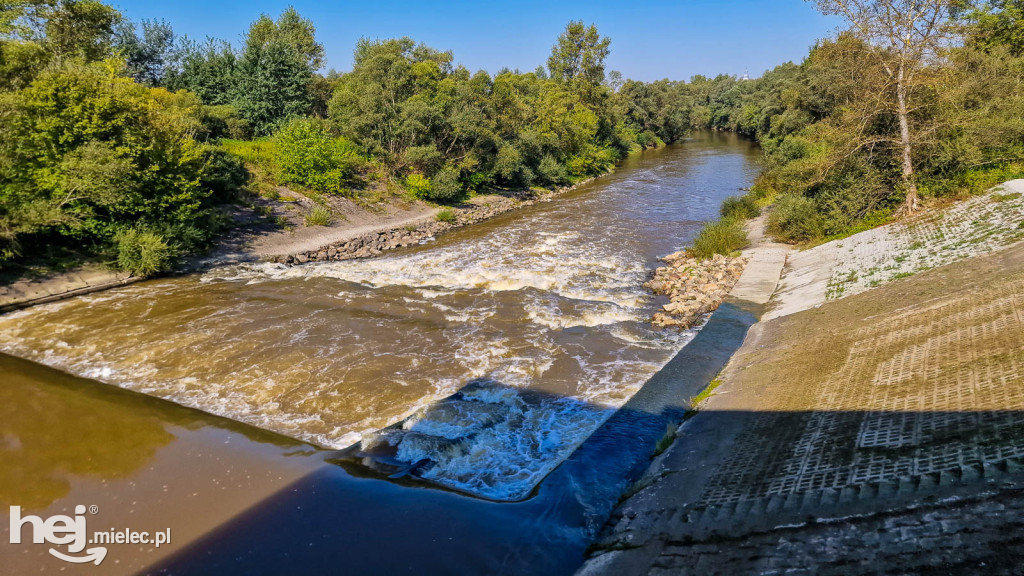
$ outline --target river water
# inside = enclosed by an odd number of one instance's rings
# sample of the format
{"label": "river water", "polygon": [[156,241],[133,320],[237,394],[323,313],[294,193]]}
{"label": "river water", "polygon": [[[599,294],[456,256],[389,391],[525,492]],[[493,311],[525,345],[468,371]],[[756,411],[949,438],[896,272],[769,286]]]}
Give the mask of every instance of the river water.
{"label": "river water", "polygon": [[693,334],[651,330],[646,321],[661,303],[641,287],[659,257],[685,246],[705,220],[715,218],[722,199],[751,184],[758,169],[755,146],[730,135],[707,133],[680,144],[630,158],[615,172],[562,197],[448,234],[430,245],[370,260],[296,265],[253,264],[221,268],[198,275],[156,280],[0,316],[0,350],[78,375],[173,401],[330,448],[343,448],[361,441],[362,449],[393,465],[415,465],[415,475],[447,487],[495,500],[520,500],[683,347]]}

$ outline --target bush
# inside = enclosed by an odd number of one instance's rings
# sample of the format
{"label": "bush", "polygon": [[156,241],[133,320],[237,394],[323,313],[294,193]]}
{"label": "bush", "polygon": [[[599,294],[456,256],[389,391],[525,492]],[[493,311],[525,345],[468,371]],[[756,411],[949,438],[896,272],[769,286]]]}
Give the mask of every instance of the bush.
{"label": "bush", "polygon": [[237,191],[247,182],[249,175],[242,161],[222,148],[206,144],[202,149],[204,165],[200,179],[200,184],[212,191],[214,199],[221,202],[229,202],[235,199]]}
{"label": "bush", "polygon": [[452,203],[462,200],[465,196],[466,192],[460,178],[460,173],[458,169],[450,167],[446,167],[437,173],[432,180],[431,185],[431,189],[427,197],[432,201],[444,203]]}
{"label": "bush", "polygon": [[252,132],[247,121],[238,115],[237,111],[233,106],[227,105],[202,106],[201,120],[207,132],[206,136],[210,139],[218,139],[227,138],[245,140],[252,137]]}
{"label": "bush", "polygon": [[163,236],[155,232],[133,228],[122,232],[116,236],[117,254],[117,267],[138,276],[147,276],[170,269],[178,255],[177,250],[166,242]]}
{"label": "bush", "polygon": [[295,118],[283,126],[274,138],[277,145],[276,160],[278,171],[277,175],[283,183],[302,185],[319,192],[335,194],[344,194],[348,192],[347,187],[352,181],[359,159],[350,143],[342,139],[334,139],[326,131],[322,122],[311,118]]}
{"label": "bush", "polygon": [[532,182],[535,176],[532,170],[524,164],[522,156],[518,150],[513,146],[506,143],[499,148],[494,165],[494,173],[500,180],[509,185],[516,186],[529,186]]}
{"label": "bush", "polygon": [[332,222],[333,218],[330,210],[322,205],[316,205],[310,212],[306,214],[304,221],[306,226],[327,226]]}
{"label": "bush", "polygon": [[757,205],[755,200],[749,195],[731,196],[724,200],[720,209],[720,215],[725,218],[730,218],[740,220],[755,218],[760,215],[760,210]]}
{"label": "bush", "polygon": [[450,223],[454,223],[456,220],[456,215],[454,211],[450,208],[444,208],[439,211],[435,216],[436,220],[440,222]]}
{"label": "bush", "polygon": [[414,170],[426,174],[434,174],[443,164],[444,158],[434,145],[427,145],[423,146],[414,146],[407,149],[403,154],[403,160],[405,164]]}
{"label": "bush", "polygon": [[705,223],[689,251],[694,257],[703,259],[712,257],[716,254],[728,255],[746,246],[748,242],[746,232],[740,222],[731,218],[723,218],[717,221]]}
{"label": "bush", "polygon": [[821,238],[824,234],[824,222],[813,200],[800,195],[792,194],[786,194],[779,197],[768,217],[767,228],[768,233],[780,241],[792,243],[815,240]]}
{"label": "bush", "polygon": [[406,187],[410,194],[419,199],[429,199],[432,189],[432,185],[428,177],[418,173],[411,173],[406,179]]}
{"label": "bush", "polygon": [[[193,137],[203,131],[196,95],[146,88],[126,78],[117,77],[106,65],[89,65],[71,61],[50,66],[21,90],[3,93],[0,102],[3,136],[0,140],[0,256],[30,258],[67,247],[85,255],[115,256],[119,266],[142,275],[167,268],[177,252],[185,247],[175,235],[155,229],[160,225],[170,231],[203,228],[213,222],[211,185],[217,172],[209,163],[208,150]],[[134,227],[150,233],[126,232]]]}
{"label": "bush", "polygon": [[542,183],[557,186],[566,184],[570,181],[569,174],[564,165],[560,164],[552,155],[545,155],[541,160],[537,170],[537,176]]}

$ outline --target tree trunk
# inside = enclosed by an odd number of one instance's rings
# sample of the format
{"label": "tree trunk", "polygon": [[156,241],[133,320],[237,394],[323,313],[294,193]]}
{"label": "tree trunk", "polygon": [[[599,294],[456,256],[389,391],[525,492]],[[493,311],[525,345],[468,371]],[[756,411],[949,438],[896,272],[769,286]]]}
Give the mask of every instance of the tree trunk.
{"label": "tree trunk", "polygon": [[900,131],[900,138],[902,149],[902,179],[906,193],[905,203],[901,211],[911,213],[917,210],[919,197],[914,177],[914,171],[912,161],[912,151],[906,99],[906,88],[904,82],[904,68],[901,64],[898,72],[896,88],[898,104],[898,116]]}

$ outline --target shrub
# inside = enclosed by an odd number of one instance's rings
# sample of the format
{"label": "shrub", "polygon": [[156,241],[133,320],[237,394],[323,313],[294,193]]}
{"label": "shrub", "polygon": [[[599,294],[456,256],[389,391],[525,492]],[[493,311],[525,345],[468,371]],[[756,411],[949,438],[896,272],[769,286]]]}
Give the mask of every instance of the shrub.
{"label": "shrub", "polygon": [[812,200],[803,196],[794,194],[786,194],[779,197],[768,217],[767,232],[779,240],[792,243],[820,239],[824,233],[824,224],[821,216]]}
{"label": "shrub", "polygon": [[689,251],[694,257],[704,259],[719,254],[727,255],[741,249],[747,245],[747,237],[746,232],[740,222],[731,218],[723,218],[717,221],[705,223]]}
{"label": "shrub", "polygon": [[243,140],[251,138],[252,132],[247,121],[238,115],[237,111],[233,106],[228,105],[202,106],[201,120],[207,132],[207,138],[214,139],[229,138]]}
{"label": "shrub", "polygon": [[440,222],[450,223],[454,223],[456,220],[456,216],[455,211],[450,208],[444,208],[437,212],[435,216],[436,220]]}
{"label": "shrub", "polygon": [[545,155],[541,160],[537,169],[537,175],[541,182],[547,184],[556,186],[563,185],[569,182],[569,174],[564,165],[560,164],[552,155]]}
{"label": "shrub", "polygon": [[534,178],[533,172],[524,164],[522,156],[518,150],[513,146],[507,143],[501,145],[496,156],[494,166],[494,174],[499,177],[501,181],[514,186],[529,186],[532,182]]}
{"label": "shrub", "polygon": [[122,232],[116,236],[117,256],[117,267],[138,276],[146,276],[170,269],[178,255],[176,250],[165,241],[164,237],[157,233],[150,231],[133,228]]}
{"label": "shrub", "polygon": [[0,113],[3,135],[0,139],[0,257],[31,257],[68,246],[85,254],[114,256],[122,267],[143,273],[165,268],[181,244],[176,236],[166,233],[144,235],[125,233],[123,242],[118,241],[119,233],[136,227],[155,233],[157,224],[171,229],[202,228],[211,222],[212,191],[204,185],[206,162],[204,147],[193,138],[203,130],[199,116],[200,104],[195,95],[148,88],[116,75],[106,64],[88,65],[71,60],[47,67],[23,89],[0,95]]}
{"label": "shrub", "polygon": [[316,204],[310,212],[306,214],[304,221],[306,226],[328,226],[333,220],[331,212],[328,208]]}
{"label": "shrub", "polygon": [[327,132],[322,122],[311,118],[296,118],[284,125],[273,138],[277,144],[276,159],[278,171],[277,175],[283,183],[298,184],[319,192],[337,194],[347,193],[347,187],[351,182],[359,161],[352,145],[343,139],[334,139]]}
{"label": "shrub", "polygon": [[720,216],[740,220],[756,218],[760,214],[760,210],[757,205],[755,200],[749,195],[731,196],[725,199],[722,204],[720,210]]}
{"label": "shrub", "polygon": [[465,197],[465,189],[460,178],[460,173],[458,169],[451,167],[446,167],[437,173],[432,180],[431,184],[431,189],[428,195],[428,199],[438,202],[445,203],[457,202]]}
{"label": "shrub", "polygon": [[204,164],[200,179],[201,186],[211,190],[215,199],[221,202],[229,202],[235,199],[237,191],[247,182],[249,175],[242,161],[222,148],[206,144],[202,149]]}
{"label": "shrub", "polygon": [[411,173],[406,179],[406,187],[410,194],[417,198],[424,199],[428,199],[431,193],[432,187],[430,180],[424,175],[417,173]]}
{"label": "shrub", "polygon": [[576,177],[583,177],[600,174],[606,172],[614,165],[618,158],[615,151],[607,147],[599,147],[592,145],[587,145],[581,153],[570,157],[566,161],[566,166],[570,174]]}

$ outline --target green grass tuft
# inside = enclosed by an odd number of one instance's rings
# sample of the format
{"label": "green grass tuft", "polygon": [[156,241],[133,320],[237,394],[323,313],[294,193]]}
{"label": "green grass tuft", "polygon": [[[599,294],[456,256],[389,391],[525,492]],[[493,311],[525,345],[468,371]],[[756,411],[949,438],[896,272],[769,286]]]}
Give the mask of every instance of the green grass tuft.
{"label": "green grass tuft", "polygon": [[717,221],[706,223],[698,235],[689,251],[694,257],[702,259],[710,258],[717,254],[728,255],[745,247],[748,242],[746,232],[740,222],[731,218],[723,218]]}
{"label": "green grass tuft", "polygon": [[306,215],[304,221],[306,226],[327,226],[332,222],[333,218],[330,210],[323,206],[317,205]]}
{"label": "green grass tuft", "polygon": [[445,208],[440,210],[439,210],[435,216],[436,220],[440,222],[450,223],[454,223],[456,220],[456,214],[454,210],[450,208]]}

